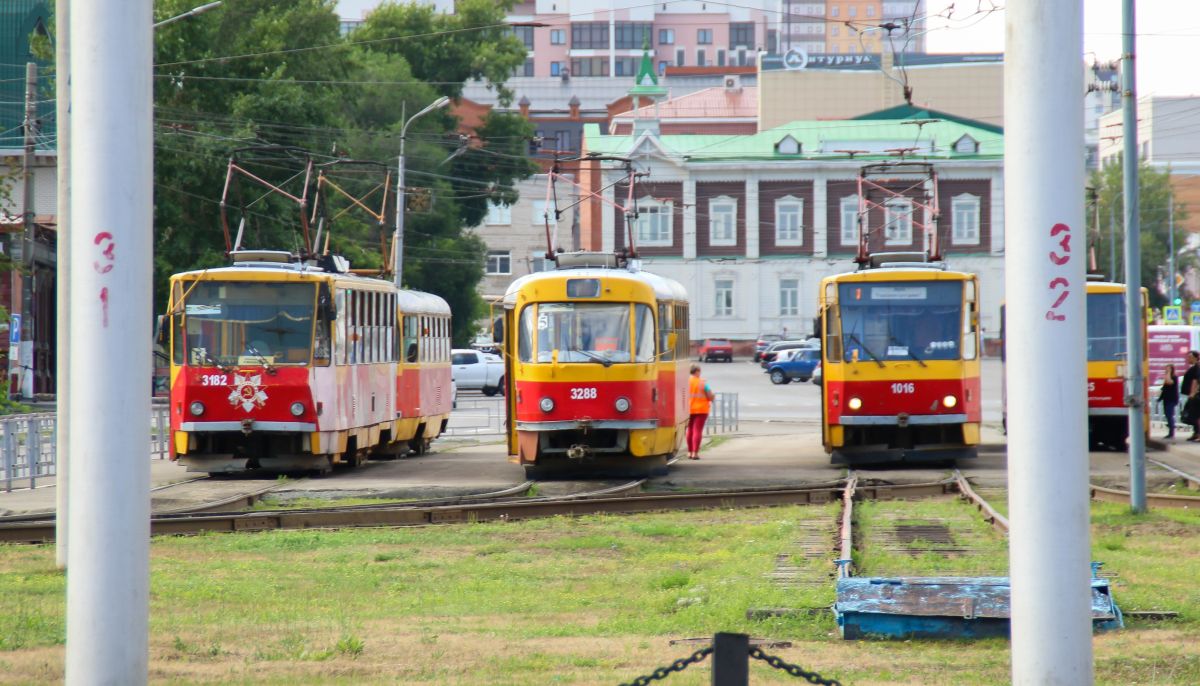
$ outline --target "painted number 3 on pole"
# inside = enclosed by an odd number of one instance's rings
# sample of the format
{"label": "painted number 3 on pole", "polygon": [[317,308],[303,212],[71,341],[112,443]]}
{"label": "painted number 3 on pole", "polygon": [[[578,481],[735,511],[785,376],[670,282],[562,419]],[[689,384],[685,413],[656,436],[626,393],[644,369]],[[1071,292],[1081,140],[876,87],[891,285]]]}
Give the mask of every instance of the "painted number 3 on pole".
{"label": "painted number 3 on pole", "polygon": [[[1050,251],[1048,256],[1051,263],[1057,267],[1062,267],[1070,263],[1070,229],[1066,224],[1058,223],[1051,228],[1049,234],[1052,239],[1058,239],[1061,234],[1061,239],[1056,241],[1056,249]],[[1046,319],[1052,321],[1065,321],[1067,316],[1058,310],[1070,295],[1070,282],[1064,277],[1059,276],[1052,279],[1048,286],[1052,296],[1056,296],[1046,313]]]}
{"label": "painted number 3 on pole", "polygon": [[[102,275],[111,272],[114,267],[115,257],[114,253],[115,245],[112,234],[102,230],[94,236],[94,243],[99,251],[99,259],[94,260],[93,267],[97,273]],[[99,299],[101,304],[102,324],[104,328],[108,328],[108,316],[109,294],[107,286],[100,288]]]}

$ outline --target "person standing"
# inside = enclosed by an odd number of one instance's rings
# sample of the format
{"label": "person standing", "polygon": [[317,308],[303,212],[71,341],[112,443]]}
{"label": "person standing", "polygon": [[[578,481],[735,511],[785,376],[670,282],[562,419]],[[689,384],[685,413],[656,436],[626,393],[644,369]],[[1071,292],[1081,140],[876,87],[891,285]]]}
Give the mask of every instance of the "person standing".
{"label": "person standing", "polygon": [[1166,421],[1168,430],[1164,438],[1173,438],[1175,431],[1176,410],[1179,399],[1179,384],[1174,365],[1168,364],[1166,368],[1160,389],[1160,400]]}
{"label": "person standing", "polygon": [[1187,359],[1189,366],[1179,383],[1179,391],[1185,398],[1183,411],[1184,422],[1192,428],[1192,434],[1187,440],[1191,442],[1200,441],[1200,431],[1197,427],[1200,420],[1197,410],[1200,409],[1200,371],[1200,352],[1193,350],[1188,352]]}
{"label": "person standing", "polygon": [[698,460],[703,434],[704,425],[710,412],[711,404],[714,394],[708,384],[700,375],[700,365],[693,364],[690,368],[689,389],[689,418],[686,435],[688,450],[688,459]]}

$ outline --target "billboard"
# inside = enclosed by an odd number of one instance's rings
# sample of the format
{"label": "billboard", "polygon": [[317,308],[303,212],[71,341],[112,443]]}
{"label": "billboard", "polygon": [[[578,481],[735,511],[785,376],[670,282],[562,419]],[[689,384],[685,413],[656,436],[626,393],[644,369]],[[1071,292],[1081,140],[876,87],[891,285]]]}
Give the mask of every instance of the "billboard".
{"label": "billboard", "polygon": [[[1182,376],[1187,367],[1186,355],[1189,350],[1200,349],[1200,326],[1176,325],[1150,325],[1147,331],[1147,354],[1149,369],[1148,381],[1152,390],[1160,385],[1168,364],[1174,364],[1178,376]],[[1156,397],[1152,391],[1152,397]]]}

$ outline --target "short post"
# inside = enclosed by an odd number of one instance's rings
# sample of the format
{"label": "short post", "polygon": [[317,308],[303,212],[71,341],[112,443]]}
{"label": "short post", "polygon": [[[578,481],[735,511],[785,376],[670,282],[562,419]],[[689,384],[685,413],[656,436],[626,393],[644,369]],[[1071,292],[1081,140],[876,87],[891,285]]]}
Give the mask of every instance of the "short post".
{"label": "short post", "polygon": [[726,633],[722,632],[714,635],[712,661],[712,686],[747,686],[749,682],[749,636],[745,634]]}

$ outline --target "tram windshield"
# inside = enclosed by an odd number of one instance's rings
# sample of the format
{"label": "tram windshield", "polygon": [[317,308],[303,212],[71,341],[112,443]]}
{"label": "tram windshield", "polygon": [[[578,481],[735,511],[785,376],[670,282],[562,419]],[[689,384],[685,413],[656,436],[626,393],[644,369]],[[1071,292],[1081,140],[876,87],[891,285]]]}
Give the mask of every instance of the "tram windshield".
{"label": "tram windshield", "polygon": [[[518,352],[521,360],[542,363],[583,363],[592,362],[607,365],[635,361],[653,361],[654,353],[653,315],[648,306],[623,303],[540,303],[535,307],[525,307],[521,315]],[[630,326],[635,309],[637,314],[635,327]],[[631,342],[631,328],[638,329]],[[636,340],[637,350],[631,344]]]}
{"label": "tram windshield", "polygon": [[1086,298],[1087,346],[1087,360],[1092,361],[1112,361],[1125,359],[1126,355],[1124,295],[1120,293],[1089,293]]}
{"label": "tram windshield", "polygon": [[271,365],[308,364],[311,355],[315,293],[315,285],[299,283],[209,281],[182,283],[184,302],[177,310],[175,342],[177,361],[182,357],[179,353],[185,351],[187,363],[193,365]]}
{"label": "tram windshield", "polygon": [[863,282],[839,284],[838,301],[841,318],[841,341],[844,361],[927,360],[954,360],[962,358],[963,314],[963,285],[957,281],[897,281],[893,282]]}

